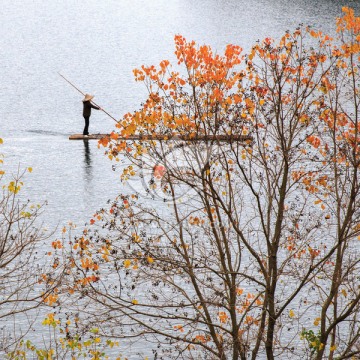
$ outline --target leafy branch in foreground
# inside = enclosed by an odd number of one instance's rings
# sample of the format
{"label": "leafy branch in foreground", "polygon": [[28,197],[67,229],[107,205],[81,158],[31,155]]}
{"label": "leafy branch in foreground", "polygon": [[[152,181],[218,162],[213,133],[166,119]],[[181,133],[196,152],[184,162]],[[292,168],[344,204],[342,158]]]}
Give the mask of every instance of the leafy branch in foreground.
{"label": "leafy branch in foreground", "polygon": [[[57,360],[74,359],[89,359],[93,360],[110,359],[109,355],[106,354],[106,350],[115,348],[119,346],[119,342],[108,340],[104,341],[98,335],[98,328],[91,328],[86,334],[81,335],[77,333],[77,322],[80,320],[76,317],[73,322],[68,318],[63,324],[59,318],[56,318],[54,313],[49,313],[42,324],[48,328],[49,335],[43,347],[37,346],[29,340],[21,340],[17,345],[15,349],[8,353],[6,358],[10,360],[25,360],[30,359],[45,360],[52,359]],[[117,360],[127,360],[118,356],[116,357],[110,357]]]}
{"label": "leafy branch in foreground", "polygon": [[[42,305],[44,296],[51,293],[58,279],[55,277],[52,285],[42,289],[40,284],[41,278],[40,274],[48,272],[47,265],[43,263],[43,258],[40,254],[42,247],[51,235],[44,230],[40,221],[44,206],[31,204],[29,200],[23,200],[21,190],[24,184],[23,179],[27,172],[32,172],[32,168],[20,170],[15,174],[7,174],[4,167],[3,157],[1,154],[0,165],[0,179],[1,185],[0,208],[0,318],[4,326],[1,333],[2,338],[0,351],[5,351],[25,335],[34,321],[35,310]],[[33,315],[26,318],[26,314],[31,314]],[[4,140],[0,139],[1,145]],[[18,321],[21,316],[22,321]],[[29,322],[25,323],[27,318]]]}

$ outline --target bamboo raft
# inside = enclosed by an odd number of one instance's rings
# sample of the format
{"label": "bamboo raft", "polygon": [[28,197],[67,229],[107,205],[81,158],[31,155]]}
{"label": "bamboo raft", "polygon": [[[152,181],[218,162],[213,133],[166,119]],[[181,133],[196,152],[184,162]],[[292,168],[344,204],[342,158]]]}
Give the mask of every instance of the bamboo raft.
{"label": "bamboo raft", "polygon": [[91,134],[87,135],[79,134],[73,134],[69,136],[69,140],[98,140],[107,136],[111,136],[108,134]]}
{"label": "bamboo raft", "polygon": [[[233,142],[242,142],[247,143],[252,141],[252,137],[245,135],[206,135],[190,136],[186,135],[182,136],[178,135],[171,136],[167,135],[155,134],[157,135],[134,135],[126,137],[118,137],[117,140],[120,141],[195,141],[210,141]],[[101,139],[105,137],[110,137],[110,134],[91,134],[87,135],[79,134],[74,134],[69,136],[69,140],[97,140]]]}

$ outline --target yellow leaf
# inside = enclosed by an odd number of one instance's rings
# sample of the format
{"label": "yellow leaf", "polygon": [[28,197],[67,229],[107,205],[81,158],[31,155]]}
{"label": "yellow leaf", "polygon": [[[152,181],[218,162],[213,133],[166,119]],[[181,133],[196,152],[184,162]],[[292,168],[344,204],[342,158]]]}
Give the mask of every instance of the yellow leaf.
{"label": "yellow leaf", "polygon": [[320,317],[316,318],[314,321],[314,325],[317,326],[318,326],[321,319]]}
{"label": "yellow leaf", "polygon": [[336,347],[338,346],[334,345],[330,347],[330,351],[334,351],[338,348]]}
{"label": "yellow leaf", "polygon": [[4,139],[0,138],[0,144],[3,144],[3,140]]}
{"label": "yellow leaf", "polygon": [[295,312],[291,309],[289,312],[289,316],[290,318],[294,318],[295,316]]}
{"label": "yellow leaf", "polygon": [[124,260],[124,266],[125,268],[129,268],[131,264],[131,260]]}
{"label": "yellow leaf", "polygon": [[259,102],[260,105],[262,106],[265,102],[264,98],[263,100],[262,98]]}
{"label": "yellow leaf", "polygon": [[152,257],[149,256],[148,255],[147,260],[150,264],[154,262],[154,259]]}
{"label": "yellow leaf", "polygon": [[132,304],[137,305],[138,304],[138,300],[134,299],[132,300]]}
{"label": "yellow leaf", "polygon": [[31,168],[33,167],[28,167],[27,171],[28,169],[28,173],[29,171],[31,173],[33,169]]}

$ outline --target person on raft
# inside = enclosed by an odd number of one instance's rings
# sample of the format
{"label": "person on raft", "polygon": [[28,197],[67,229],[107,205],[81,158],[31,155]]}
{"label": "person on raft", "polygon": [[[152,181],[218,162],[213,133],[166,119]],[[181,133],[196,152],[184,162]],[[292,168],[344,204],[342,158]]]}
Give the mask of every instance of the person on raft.
{"label": "person on raft", "polygon": [[93,108],[97,110],[101,110],[101,108],[91,103],[91,101],[94,97],[93,95],[87,94],[86,94],[83,100],[83,116],[85,120],[85,126],[82,134],[86,136],[89,135],[89,121],[91,113],[91,108]]}

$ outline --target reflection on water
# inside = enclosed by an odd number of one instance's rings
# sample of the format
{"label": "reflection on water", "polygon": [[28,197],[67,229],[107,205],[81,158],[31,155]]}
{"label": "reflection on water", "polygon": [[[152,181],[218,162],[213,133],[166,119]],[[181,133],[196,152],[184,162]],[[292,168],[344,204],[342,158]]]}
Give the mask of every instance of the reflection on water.
{"label": "reflection on water", "polygon": [[89,144],[89,140],[85,139],[84,141],[83,139],[84,146],[85,164],[85,169],[87,170],[91,170],[91,156]]}
{"label": "reflection on water", "polygon": [[93,179],[92,168],[91,153],[89,144],[89,140],[83,140],[84,148],[84,181],[85,191],[88,192],[89,190],[89,186]]}

